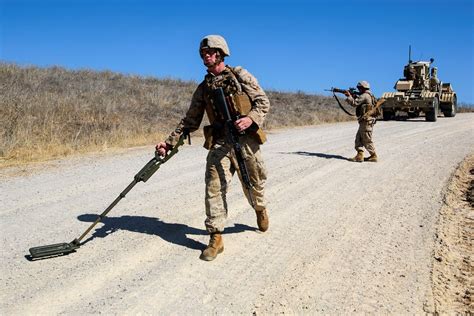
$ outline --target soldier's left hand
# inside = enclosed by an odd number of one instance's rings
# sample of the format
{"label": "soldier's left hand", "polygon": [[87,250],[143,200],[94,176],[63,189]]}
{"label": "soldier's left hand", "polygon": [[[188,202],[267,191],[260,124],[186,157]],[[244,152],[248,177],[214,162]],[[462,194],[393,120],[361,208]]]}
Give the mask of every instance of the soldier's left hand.
{"label": "soldier's left hand", "polygon": [[237,120],[236,120],[234,124],[238,131],[241,132],[245,130],[251,126],[253,122],[251,118],[247,117],[243,117]]}

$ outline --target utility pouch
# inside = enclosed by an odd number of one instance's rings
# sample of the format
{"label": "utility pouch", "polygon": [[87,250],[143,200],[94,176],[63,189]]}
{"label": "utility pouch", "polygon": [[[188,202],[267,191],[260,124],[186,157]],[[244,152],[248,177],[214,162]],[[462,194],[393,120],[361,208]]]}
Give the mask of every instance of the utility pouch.
{"label": "utility pouch", "polygon": [[[242,116],[246,116],[250,111],[252,107],[251,101],[248,95],[244,92],[242,93],[238,93],[233,95],[233,99],[236,111]],[[252,137],[260,144],[265,143],[267,139],[265,132],[254,123],[247,131],[247,134]]]}
{"label": "utility pouch", "polygon": [[362,105],[360,105],[356,107],[356,116],[359,118],[363,116],[365,112],[364,110],[364,106]]}
{"label": "utility pouch", "polygon": [[252,107],[251,102],[249,96],[245,93],[238,93],[233,95],[234,103],[236,109],[235,109],[239,114],[243,116],[248,114],[250,111]]}
{"label": "utility pouch", "polygon": [[253,123],[246,131],[246,135],[247,134],[253,138],[260,144],[264,144],[266,141],[267,140],[265,132],[260,128],[259,128],[257,124]]}
{"label": "utility pouch", "polygon": [[252,133],[253,137],[256,139],[259,144],[264,144],[266,141],[267,140],[265,132],[262,129],[258,128],[258,130],[254,133]]}
{"label": "utility pouch", "polygon": [[206,125],[208,126],[204,126],[203,129],[205,140],[203,147],[209,150],[211,147],[213,143],[213,126],[211,125]]}
{"label": "utility pouch", "polygon": [[372,111],[373,107],[373,105],[369,104],[368,103],[365,109],[365,113],[364,114],[368,112]]}

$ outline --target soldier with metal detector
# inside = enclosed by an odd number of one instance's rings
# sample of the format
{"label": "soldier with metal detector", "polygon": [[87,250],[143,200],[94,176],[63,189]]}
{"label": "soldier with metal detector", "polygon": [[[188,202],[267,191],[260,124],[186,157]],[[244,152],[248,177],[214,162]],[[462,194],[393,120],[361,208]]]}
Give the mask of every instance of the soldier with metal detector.
{"label": "soldier with metal detector", "polygon": [[264,194],[264,188],[267,176],[259,146],[267,140],[261,128],[270,106],[270,101],[254,76],[241,67],[231,67],[225,64],[224,59],[231,54],[224,38],[218,35],[209,35],[200,40],[199,53],[207,70],[204,80],[200,83],[193,95],[189,109],[175,130],[164,142],[160,142],[156,147],[158,153],[165,155],[176,143],[183,131],[192,132],[198,130],[205,112],[211,124],[204,127],[205,142],[204,147],[208,149],[207,161],[205,175],[206,190],[205,197],[206,217],[205,224],[210,236],[209,244],[199,257],[203,260],[210,261],[215,259],[224,249],[222,236],[228,212],[226,196],[233,174],[237,172],[247,199],[256,212],[258,229],[263,232],[269,228],[269,222]]}

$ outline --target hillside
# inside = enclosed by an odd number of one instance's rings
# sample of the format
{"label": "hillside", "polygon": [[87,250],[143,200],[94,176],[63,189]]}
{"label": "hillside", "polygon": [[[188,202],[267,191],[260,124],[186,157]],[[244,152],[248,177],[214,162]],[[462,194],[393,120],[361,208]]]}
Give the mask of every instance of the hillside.
{"label": "hillside", "polygon": [[[171,79],[162,79],[123,74],[106,71],[77,70],[73,71],[58,67],[45,68],[31,67],[20,67],[14,64],[0,63],[0,150],[0,162],[3,166],[23,161],[42,160],[82,152],[103,150],[112,147],[126,147],[152,144],[163,139],[174,127],[185,112],[197,83]],[[268,130],[284,127],[299,126],[350,120],[351,118],[338,109],[337,105],[331,97],[301,93],[289,93],[274,91],[267,91],[272,106],[264,127]]]}

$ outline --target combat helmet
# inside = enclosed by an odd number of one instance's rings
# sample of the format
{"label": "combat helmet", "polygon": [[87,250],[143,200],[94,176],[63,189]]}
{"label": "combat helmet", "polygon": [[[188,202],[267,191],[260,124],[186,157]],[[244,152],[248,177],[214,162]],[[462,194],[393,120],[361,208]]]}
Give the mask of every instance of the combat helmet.
{"label": "combat helmet", "polygon": [[224,57],[226,56],[230,56],[230,51],[228,46],[225,40],[222,36],[218,35],[207,35],[201,40],[199,48],[199,53],[201,53],[201,50],[205,48],[210,48],[219,49],[222,53]]}
{"label": "combat helmet", "polygon": [[370,89],[370,84],[366,81],[360,81],[357,83],[357,87],[361,87],[365,89]]}

